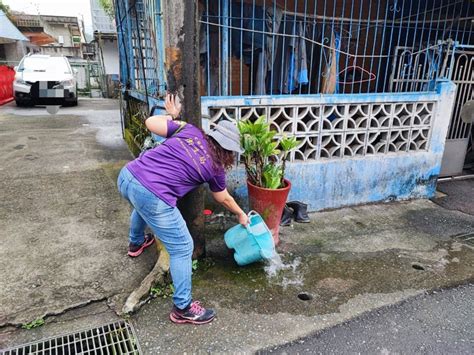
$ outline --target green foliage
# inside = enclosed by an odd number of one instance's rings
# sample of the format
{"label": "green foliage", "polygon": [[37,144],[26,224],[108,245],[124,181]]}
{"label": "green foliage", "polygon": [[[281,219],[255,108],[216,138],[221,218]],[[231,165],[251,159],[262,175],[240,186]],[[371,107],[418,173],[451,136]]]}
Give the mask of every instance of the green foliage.
{"label": "green foliage", "polygon": [[174,292],[174,288],[172,284],[169,284],[165,286],[161,286],[157,285],[157,286],[151,288],[150,291],[151,296],[155,297],[159,297],[165,299],[172,296]]}
{"label": "green foliage", "polygon": [[193,260],[192,263],[192,271],[196,271],[198,268],[199,264],[198,260]]}
{"label": "green foliage", "polygon": [[265,121],[265,116],[261,116],[255,121],[246,120],[238,122],[238,127],[240,134],[241,145],[245,151],[243,157],[248,179],[253,184],[260,187],[272,189],[277,189],[283,187],[286,161],[290,152],[299,144],[295,137],[283,137],[279,143],[275,139],[276,132],[270,129],[270,125]]}
{"label": "green foliage", "polygon": [[41,326],[45,324],[45,322],[43,318],[39,318],[24,324],[22,326],[23,329],[28,329],[28,330],[36,328]]}
{"label": "green foliage", "polygon": [[113,0],[99,0],[99,4],[108,16],[112,19],[114,18],[114,9]]}
{"label": "green foliage", "polygon": [[281,166],[274,164],[266,164],[264,167],[263,174],[262,179],[263,177],[263,183],[266,188],[273,189],[278,189],[281,185],[283,171]]}
{"label": "green foliage", "polygon": [[0,0],[0,11],[1,9],[10,20],[11,18],[11,14],[10,7],[7,5],[5,3],[4,5],[2,0]]}

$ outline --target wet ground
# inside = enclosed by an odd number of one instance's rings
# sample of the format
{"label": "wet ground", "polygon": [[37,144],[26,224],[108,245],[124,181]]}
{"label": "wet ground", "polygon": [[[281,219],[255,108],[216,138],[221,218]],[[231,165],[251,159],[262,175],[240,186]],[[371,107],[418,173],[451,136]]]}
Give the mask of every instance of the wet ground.
{"label": "wet ground", "polygon": [[[474,234],[474,219],[468,202],[454,209],[455,198],[441,202],[415,201],[363,206],[311,214],[312,223],[282,228],[279,250],[284,267],[277,268],[261,263],[238,268],[224,244],[222,230],[217,224],[208,228],[208,254],[205,260],[199,262],[194,274],[194,298],[217,310],[218,317],[212,324],[198,327],[173,325],[167,317],[172,304],[169,298],[157,297],[129,319],[137,330],[138,339],[145,354],[196,352],[251,352],[281,344],[338,324],[380,307],[393,304],[435,288],[449,287],[474,279],[474,246],[471,238]],[[64,111],[59,117],[44,116],[42,111],[18,113],[14,107],[0,110],[0,135],[5,143],[0,173],[5,208],[1,218],[2,242],[1,268],[8,271],[0,275],[3,322],[23,322],[43,314],[61,313],[45,317],[45,326],[30,330],[0,327],[0,348],[102,324],[119,318],[113,311],[153,265],[156,255],[152,249],[136,260],[125,258],[128,207],[116,194],[114,182],[117,171],[130,156],[121,141],[118,114],[112,101],[104,106],[91,101],[76,111]],[[469,180],[459,193],[468,201],[474,201],[474,180]],[[78,303],[82,307],[69,309]]]}
{"label": "wet ground", "polygon": [[474,246],[467,238],[474,235],[474,217],[464,212],[447,210],[429,201],[412,201],[377,205],[362,206],[312,214],[311,224],[298,224],[282,229],[280,251],[285,267],[275,274],[269,273],[269,265],[261,264],[239,267],[232,261],[232,253],[225,248],[221,231],[210,232],[208,243],[208,259],[200,264],[194,276],[194,297],[218,310],[218,318],[210,325],[198,328],[173,326],[167,318],[171,304],[169,300],[153,301],[132,318],[147,354],[162,352],[216,352],[237,351],[250,352],[273,345],[281,344],[342,322],[379,307],[396,303],[429,290],[457,285],[473,279],[474,271]]}

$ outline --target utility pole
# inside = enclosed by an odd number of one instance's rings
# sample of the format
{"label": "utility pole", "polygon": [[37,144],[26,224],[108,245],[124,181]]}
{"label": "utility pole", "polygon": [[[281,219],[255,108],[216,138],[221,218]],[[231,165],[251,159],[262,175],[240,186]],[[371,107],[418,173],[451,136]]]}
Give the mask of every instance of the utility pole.
{"label": "utility pole", "polygon": [[[194,0],[166,0],[162,2],[163,6],[162,13],[167,14],[164,18],[164,34],[167,82],[169,91],[178,93],[183,100],[183,119],[201,129],[200,79],[199,40],[198,2]],[[178,202],[178,207],[182,213],[194,241],[194,250],[193,257],[198,258],[204,256],[205,252],[204,227],[204,218],[203,214],[204,204],[204,188],[200,187],[189,193]]]}

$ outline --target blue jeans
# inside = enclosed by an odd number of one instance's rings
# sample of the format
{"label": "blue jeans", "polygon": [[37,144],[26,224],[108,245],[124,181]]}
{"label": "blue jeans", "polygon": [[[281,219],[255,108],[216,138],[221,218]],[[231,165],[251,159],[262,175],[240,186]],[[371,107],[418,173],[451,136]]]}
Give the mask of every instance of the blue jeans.
{"label": "blue jeans", "polygon": [[168,205],[146,188],[124,167],[120,172],[117,183],[119,191],[123,197],[129,201],[133,208],[130,219],[130,227],[129,238],[130,242],[139,245],[144,242],[144,232],[147,225],[151,228],[156,237],[163,243],[170,256],[170,270],[174,288],[173,302],[178,308],[183,309],[191,302],[191,285],[193,241],[185,222],[180,212],[176,207],[172,207]]}

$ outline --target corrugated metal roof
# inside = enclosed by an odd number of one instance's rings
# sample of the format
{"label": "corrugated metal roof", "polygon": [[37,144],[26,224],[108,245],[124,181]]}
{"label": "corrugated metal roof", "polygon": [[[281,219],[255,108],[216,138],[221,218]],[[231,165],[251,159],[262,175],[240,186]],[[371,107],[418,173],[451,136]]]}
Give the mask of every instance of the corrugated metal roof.
{"label": "corrugated metal roof", "polygon": [[0,10],[0,39],[17,40],[28,41],[28,39],[15,27],[2,10]]}

